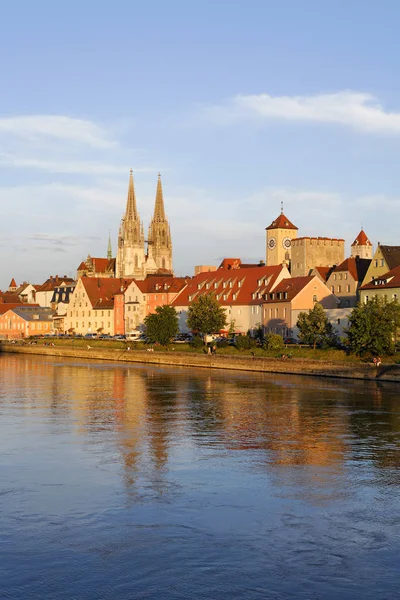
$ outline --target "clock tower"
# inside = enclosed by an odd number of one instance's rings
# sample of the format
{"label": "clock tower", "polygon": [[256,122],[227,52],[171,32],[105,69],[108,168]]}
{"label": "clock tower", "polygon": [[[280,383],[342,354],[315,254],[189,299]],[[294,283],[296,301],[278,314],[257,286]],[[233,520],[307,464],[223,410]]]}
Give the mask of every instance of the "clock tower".
{"label": "clock tower", "polygon": [[290,266],[291,250],[291,246],[292,240],[296,238],[298,229],[296,226],[291,223],[283,213],[283,207],[282,207],[280,216],[272,222],[270,226],[266,228],[266,265],[269,266],[281,265],[283,262]]}

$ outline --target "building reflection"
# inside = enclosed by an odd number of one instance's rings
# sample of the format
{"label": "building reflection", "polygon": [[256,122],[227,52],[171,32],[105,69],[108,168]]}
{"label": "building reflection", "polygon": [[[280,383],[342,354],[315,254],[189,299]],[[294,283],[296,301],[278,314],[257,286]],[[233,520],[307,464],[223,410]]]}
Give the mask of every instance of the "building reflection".
{"label": "building reflection", "polygon": [[69,425],[82,443],[99,452],[117,452],[114,459],[120,464],[123,483],[131,491],[145,487],[153,494],[162,495],[171,490],[174,466],[174,450],[183,448],[195,457],[200,452],[233,452],[252,469],[264,472],[272,484],[300,487],[314,501],[335,498],[335,484],[347,477],[347,460],[366,460],[359,448],[361,441],[369,446],[368,460],[389,471],[400,467],[399,446],[400,416],[395,407],[396,394],[379,385],[353,385],[350,389],[341,382],[297,377],[280,377],[187,370],[178,370],[84,362],[62,359],[2,354],[0,401],[12,390],[21,390],[25,412],[49,409],[51,416],[48,426],[64,421],[67,413]]}

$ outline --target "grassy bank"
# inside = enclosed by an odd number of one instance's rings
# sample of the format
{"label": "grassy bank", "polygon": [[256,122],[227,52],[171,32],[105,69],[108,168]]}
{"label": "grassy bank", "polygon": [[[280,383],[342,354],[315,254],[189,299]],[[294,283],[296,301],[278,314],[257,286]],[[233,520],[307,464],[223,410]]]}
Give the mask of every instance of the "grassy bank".
{"label": "grassy bank", "polygon": [[[298,359],[327,362],[332,363],[359,364],[365,362],[358,357],[352,354],[347,354],[344,350],[334,349],[314,349],[307,347],[302,347],[295,345],[289,345],[282,351],[271,351],[260,348],[256,348],[249,350],[239,350],[235,347],[231,346],[217,349],[217,355],[228,356],[233,358],[238,357],[282,358],[282,354],[288,355],[288,360],[294,360]],[[100,340],[92,339],[88,340],[79,338],[73,339],[56,339],[38,340],[37,345],[42,346],[53,344],[58,347],[79,348],[103,349],[125,351],[128,347],[133,351],[146,352],[150,346],[158,353],[173,352],[180,352],[204,355],[204,348],[193,348],[189,344],[185,343],[172,344],[167,347],[157,346],[159,345],[151,346],[142,342],[128,342],[113,340]],[[385,357],[383,362],[386,364],[400,364],[400,353],[393,356]],[[19,340],[18,344],[23,343]]]}

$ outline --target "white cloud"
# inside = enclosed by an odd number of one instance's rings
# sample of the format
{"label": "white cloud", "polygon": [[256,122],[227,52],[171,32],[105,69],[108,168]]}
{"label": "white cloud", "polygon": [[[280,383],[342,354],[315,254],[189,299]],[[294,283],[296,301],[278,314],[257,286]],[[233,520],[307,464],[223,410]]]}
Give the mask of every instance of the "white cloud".
{"label": "white cloud", "polygon": [[333,123],[344,125],[361,131],[373,133],[400,133],[400,112],[390,112],[385,110],[376,97],[368,93],[349,91],[341,91],[335,93],[310,96],[272,96],[267,94],[249,95],[237,95],[224,105],[212,107],[206,110],[206,114],[211,118],[218,121],[227,123],[248,118],[255,118],[263,120],[272,120],[277,119],[289,121],[299,121]]}
{"label": "white cloud", "polygon": [[109,134],[104,128],[89,120],[78,119],[65,116],[49,115],[34,115],[30,116],[21,116],[0,118],[0,133],[12,135],[20,138],[37,139],[50,138],[83,144],[100,149],[113,147],[117,145],[116,142],[110,139]]}

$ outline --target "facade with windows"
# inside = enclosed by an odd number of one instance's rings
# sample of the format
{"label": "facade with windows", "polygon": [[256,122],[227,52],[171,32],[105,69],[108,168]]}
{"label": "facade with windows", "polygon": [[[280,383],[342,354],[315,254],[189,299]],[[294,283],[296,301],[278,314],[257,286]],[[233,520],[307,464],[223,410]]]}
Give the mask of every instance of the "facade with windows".
{"label": "facade with windows", "polygon": [[400,266],[399,266],[377,277],[373,280],[367,283],[360,288],[360,303],[366,303],[374,298],[379,298],[385,302],[400,301]]}
{"label": "facade with windows", "polygon": [[265,333],[275,333],[287,337],[297,337],[298,332],[296,325],[300,312],[304,312],[312,309],[317,302],[321,304],[324,309],[333,309],[338,307],[338,300],[325,283],[318,276],[307,276],[305,277],[296,277],[282,280],[274,289],[269,292],[262,306],[263,310],[263,326]]}

